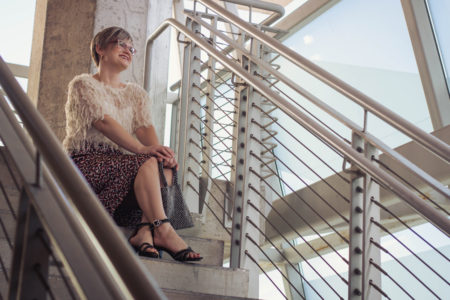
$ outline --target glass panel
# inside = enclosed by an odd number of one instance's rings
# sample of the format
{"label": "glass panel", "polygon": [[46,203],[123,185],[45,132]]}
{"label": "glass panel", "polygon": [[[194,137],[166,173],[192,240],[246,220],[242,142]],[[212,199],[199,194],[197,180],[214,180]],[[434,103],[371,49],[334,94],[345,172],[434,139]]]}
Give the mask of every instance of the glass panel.
{"label": "glass panel", "polygon": [[450,94],[450,80],[449,76],[450,68],[450,35],[448,34],[448,30],[450,27],[450,18],[448,17],[450,14],[450,1],[434,0],[427,0],[428,7],[430,16],[432,21],[433,27],[434,32],[440,54],[447,82],[447,87]]}
{"label": "glass panel", "polygon": [[[391,110],[428,132],[432,132],[432,124],[400,1],[385,0],[373,1],[341,0],[318,17],[286,39],[284,44]],[[285,59],[277,59],[276,63],[281,66],[280,71],[337,111],[362,127],[364,123],[364,112],[360,106]],[[289,94],[292,100],[313,114],[327,127],[345,140],[351,140],[351,131],[322,110],[304,98],[300,97],[289,88],[279,85],[282,90]],[[408,143],[410,139],[373,115],[369,113],[367,130],[392,148]],[[343,160],[304,130],[298,130],[293,134],[299,137],[319,156],[325,160],[333,169],[341,171]],[[306,168],[295,164],[295,160],[281,147],[277,147],[275,151],[277,156],[285,158],[311,185],[319,178]],[[333,174],[332,169],[315,160],[307,153],[300,149],[295,149],[299,156],[304,158],[313,170],[325,178]],[[285,182],[286,193],[290,193],[292,188],[301,188],[302,184],[293,184],[292,172],[280,165],[280,172]],[[278,136],[283,142],[289,144],[290,137],[280,129]],[[293,128],[280,112],[276,117],[288,128]]]}
{"label": "glass panel", "polygon": [[[395,112],[412,122],[428,132],[432,130],[432,126],[414,55],[406,25],[400,1],[385,0],[375,1],[342,0],[284,41],[286,45]],[[358,123],[362,118],[361,112],[350,102],[343,105],[343,97],[300,70],[293,71],[291,63],[280,61],[284,70],[290,69],[289,77],[301,79],[304,87],[336,109]],[[371,116],[369,120],[369,131],[377,136],[393,147],[398,146],[409,140],[384,123]]]}

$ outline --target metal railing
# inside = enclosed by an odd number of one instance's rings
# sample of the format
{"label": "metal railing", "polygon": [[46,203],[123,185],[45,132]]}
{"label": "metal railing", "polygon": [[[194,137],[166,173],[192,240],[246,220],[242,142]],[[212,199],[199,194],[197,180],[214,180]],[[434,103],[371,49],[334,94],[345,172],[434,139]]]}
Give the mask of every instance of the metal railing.
{"label": "metal railing", "polygon": [[[64,266],[60,279],[68,276],[72,288],[68,295],[72,298],[106,298],[111,299],[146,298],[165,299],[164,295],[150,275],[132,252],[123,235],[108,216],[85,181],[76,169],[54,135],[50,130],[19,85],[5,63],[0,58],[0,84],[23,122],[25,130],[17,124],[17,120],[3,96],[0,100],[1,125],[0,136],[4,146],[2,152],[7,151],[12,158],[7,165],[9,169],[17,169],[22,184],[17,187],[20,194],[19,209],[15,213],[10,203],[11,215],[17,215],[17,226],[14,244],[11,237],[12,230],[4,230],[4,234],[13,250],[10,273],[2,266],[4,276],[8,282],[10,298],[31,296],[45,298],[46,293],[51,298],[58,297],[52,289],[52,276],[56,276],[49,262],[49,256],[57,268]],[[32,138],[33,144],[29,140],[28,136]],[[13,220],[10,225],[16,224]],[[3,260],[5,266],[9,265]]]}
{"label": "metal railing", "polygon": [[[174,27],[180,34],[178,41],[185,43],[183,71],[179,93],[179,160],[183,174],[184,193],[197,198],[207,207],[203,213],[207,221],[216,220],[223,229],[223,236],[230,249],[225,251],[232,267],[248,268],[252,275],[249,290],[257,293],[258,274],[266,274],[280,294],[287,298],[306,298],[307,294],[320,299],[403,297],[411,294],[402,278],[409,276],[420,284],[419,293],[441,299],[446,293],[449,262],[448,254],[435,244],[436,236],[447,242],[450,234],[448,176],[449,147],[446,143],[424,132],[377,103],[267,36],[262,27],[250,25],[208,0],[199,0],[196,6],[205,5],[208,9],[188,14],[186,26],[169,18],[148,38],[146,53],[150,52],[153,41],[168,27]],[[302,67],[361,106],[365,117],[362,126],[338,112],[283,73],[276,62],[284,57]],[[367,125],[368,112],[376,115],[430,150],[422,159],[432,161],[446,175],[438,177],[430,170],[423,170],[370,134]],[[393,241],[432,273],[430,277],[412,272],[416,266],[389,246]],[[298,98],[310,101],[327,114],[326,118],[312,111]],[[286,286],[279,286],[268,272],[278,272]],[[404,232],[409,232],[424,245],[418,250],[414,244]],[[328,125],[328,118],[337,119],[345,130]],[[423,251],[429,251],[439,263],[429,262],[429,258],[423,258]],[[239,32],[229,32],[223,29],[231,26],[240,27]],[[424,235],[422,226],[433,232],[433,236]],[[400,271],[392,271],[392,264],[396,264]]]}

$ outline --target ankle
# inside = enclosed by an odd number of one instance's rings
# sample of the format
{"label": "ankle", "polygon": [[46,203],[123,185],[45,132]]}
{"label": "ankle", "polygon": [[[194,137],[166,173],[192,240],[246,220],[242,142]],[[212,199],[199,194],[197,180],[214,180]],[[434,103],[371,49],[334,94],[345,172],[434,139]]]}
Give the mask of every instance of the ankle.
{"label": "ankle", "polygon": [[155,228],[155,233],[157,233],[159,235],[164,235],[170,232],[172,227],[170,224],[171,223],[164,223]]}

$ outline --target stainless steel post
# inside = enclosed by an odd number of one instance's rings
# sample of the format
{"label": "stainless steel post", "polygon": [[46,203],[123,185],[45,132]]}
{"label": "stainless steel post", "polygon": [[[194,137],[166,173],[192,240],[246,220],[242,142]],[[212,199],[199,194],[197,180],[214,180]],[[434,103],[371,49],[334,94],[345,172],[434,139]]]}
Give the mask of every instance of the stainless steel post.
{"label": "stainless steel post", "polygon": [[[381,300],[381,294],[373,288],[370,282],[381,288],[381,272],[371,265],[371,262],[381,265],[381,258],[380,249],[374,246],[371,242],[372,240],[380,245],[380,229],[371,222],[371,220],[380,222],[380,207],[376,205],[372,201],[380,201],[380,186],[374,181],[370,175],[366,174],[365,178],[364,215],[364,272],[363,276],[364,280],[363,285],[364,295],[363,299],[372,300]],[[369,159],[378,158],[378,150],[369,143],[366,142],[365,147],[365,156]]]}
{"label": "stainless steel post", "polygon": [[[363,175],[355,165],[352,165],[351,196],[350,226],[349,231],[350,235],[349,256],[350,261],[348,274],[349,278],[349,282],[348,299],[355,300],[359,300],[363,299],[363,261],[364,237],[363,233],[364,223],[364,179]],[[362,156],[364,149],[364,142],[362,138],[354,132],[352,138],[352,145]]]}
{"label": "stainless steel post", "polygon": [[[260,196],[248,187],[252,186],[260,191],[261,181],[253,172],[257,174],[261,174],[261,167],[260,163],[254,156],[259,157],[261,152],[261,145],[256,141],[261,139],[261,133],[260,128],[253,123],[253,121],[260,122],[261,113],[257,110],[252,108],[253,104],[260,105],[261,99],[261,95],[255,91],[252,87],[245,86],[240,93],[239,99],[240,103],[236,157],[236,180],[235,184],[233,221],[231,247],[230,264],[231,267],[240,267],[249,270],[249,292],[248,297],[257,298],[259,289],[259,267],[245,254],[248,253],[253,257],[258,259],[260,253],[258,248],[252,243],[247,241],[247,236],[261,244],[259,231],[249,224],[247,218],[251,219],[256,226],[261,227],[259,214],[253,209],[249,207],[248,201],[252,201],[255,206],[260,207]],[[243,56],[242,61],[243,67],[250,72],[253,72],[257,66],[249,62],[247,57]]]}
{"label": "stainless steel post", "polygon": [[[210,173],[212,176],[212,167],[214,158],[213,151],[213,132],[215,129],[215,120],[214,116],[215,106],[214,98],[215,100],[216,76],[215,72],[216,64],[216,60],[210,55],[207,62],[208,67],[207,78],[207,83],[205,87],[206,93],[205,122],[203,139],[206,141],[202,143],[202,154],[204,159],[204,163],[200,178],[199,187],[200,200],[199,198],[200,211],[203,211],[204,202],[208,200],[207,190],[211,189]],[[213,46],[216,40],[215,34],[211,31],[210,39]],[[217,28],[217,15],[211,21],[211,25],[215,28]],[[224,212],[222,216],[226,216]],[[225,218],[221,221],[224,222]]]}
{"label": "stainless steel post", "polygon": [[[200,58],[201,52],[199,47],[192,41],[190,45],[190,53],[187,61],[189,67],[186,96],[182,101],[186,101],[186,111],[181,113],[186,113],[185,141],[184,145],[185,149],[185,158],[183,168],[183,192],[188,206],[191,212],[199,213],[199,195],[198,195],[200,167],[195,160],[202,161],[201,157],[201,153],[194,144],[201,145],[201,141],[202,137],[198,135],[196,129],[200,132],[200,127],[201,123],[199,119],[201,109],[199,104],[201,96],[200,93]],[[193,33],[200,34],[200,26],[194,22],[190,22]]]}

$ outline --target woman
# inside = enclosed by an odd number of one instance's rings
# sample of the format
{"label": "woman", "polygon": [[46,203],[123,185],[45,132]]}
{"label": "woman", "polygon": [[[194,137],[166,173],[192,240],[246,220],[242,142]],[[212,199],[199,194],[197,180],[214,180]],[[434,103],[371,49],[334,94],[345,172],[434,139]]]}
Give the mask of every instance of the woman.
{"label": "woman", "polygon": [[122,226],[133,226],[135,229],[128,241],[141,256],[159,258],[158,250],[165,250],[175,259],[181,261],[196,261],[202,259],[199,254],[193,251],[177,234],[167,219],[162,204],[158,166],[158,162],[163,162],[165,175],[168,182],[172,182],[171,168],[178,167],[173,152],[170,148],[160,145],[150,117],[150,100],[145,90],[133,83],[122,83],[118,75],[128,68],[136,51],[132,44],[132,38],[128,32],[118,27],[110,27],[99,32],[91,42],[91,55],[99,71],[95,75],[84,74],[77,76],[69,83],[68,100],[66,104],[66,137],[62,143],[107,210],[117,223]]}

